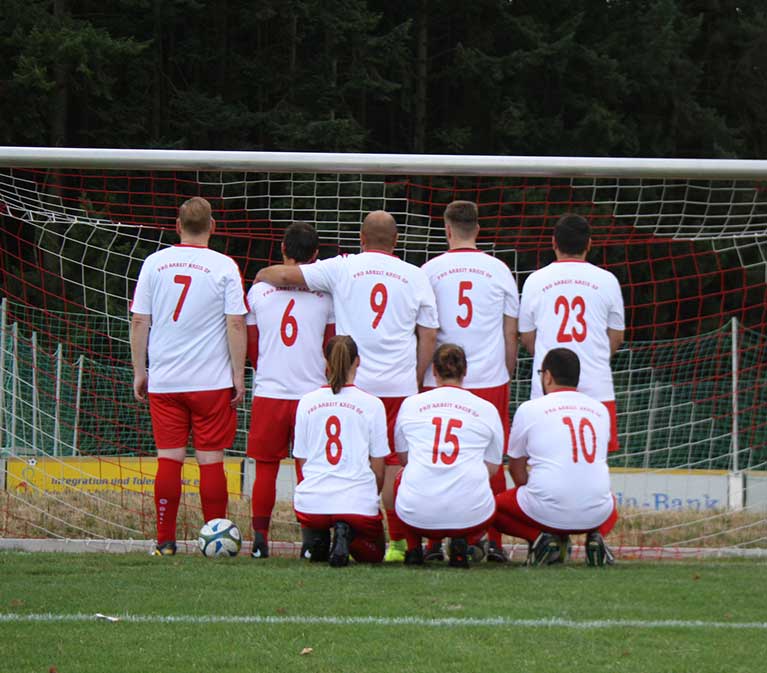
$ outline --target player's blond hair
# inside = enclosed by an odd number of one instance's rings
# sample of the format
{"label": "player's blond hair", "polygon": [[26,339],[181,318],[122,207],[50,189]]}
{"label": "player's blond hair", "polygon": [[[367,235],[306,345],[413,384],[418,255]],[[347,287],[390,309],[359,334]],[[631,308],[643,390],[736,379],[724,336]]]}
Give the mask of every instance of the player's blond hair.
{"label": "player's blond hair", "polygon": [[198,235],[203,234],[210,230],[212,215],[212,211],[210,203],[205,199],[201,197],[192,197],[183,203],[179,209],[179,219],[182,229],[186,232],[193,235]]}
{"label": "player's blond hair", "polygon": [[358,347],[350,335],[338,335],[331,338],[325,346],[324,353],[326,361],[326,374],[328,382],[334,394],[338,394],[346,383],[351,369],[358,355]]}

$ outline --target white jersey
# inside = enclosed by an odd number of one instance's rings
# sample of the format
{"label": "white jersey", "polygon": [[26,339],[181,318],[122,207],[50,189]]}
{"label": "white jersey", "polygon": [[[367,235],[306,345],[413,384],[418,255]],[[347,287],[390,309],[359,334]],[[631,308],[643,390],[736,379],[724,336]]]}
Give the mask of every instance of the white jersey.
{"label": "white jersey", "polygon": [[303,469],[303,480],[295,487],[294,506],[297,511],[309,514],[354,514],[373,516],[379,513],[379,499],[375,476],[368,459],[389,456],[385,410],[382,401],[350,384],[334,394],[328,385],[302,396],[297,408],[293,456],[306,460]]}
{"label": "white jersey", "polygon": [[513,458],[527,457],[530,469],[528,484],[518,487],[517,496],[519,505],[523,512],[536,521],[549,527],[564,530],[590,530],[602,524],[612,512],[613,504],[607,460],[607,449],[610,436],[609,412],[602,403],[572,389],[566,389],[525,402],[518,408],[513,419],[509,443],[509,455]]}
{"label": "white jersey", "polygon": [[250,310],[246,318],[246,324],[258,326],[258,359],[254,382],[254,396],[282,399],[298,399],[325,383],[325,366],[322,348],[326,325],[334,322],[332,300],[329,294],[302,289],[274,287],[266,283],[255,283],[250,290],[247,297]]}
{"label": "white jersey", "polygon": [[424,272],[419,268],[386,253],[370,251],[352,255],[344,255],[300,266],[306,283],[311,290],[330,292],[333,298],[337,334],[352,336],[358,347],[361,361],[355,383],[364,390],[380,397],[403,397],[417,392],[416,361],[416,324],[429,328],[438,328],[436,303],[433,292]]}
{"label": "white jersey", "polygon": [[[617,278],[610,272],[584,261],[556,261],[531,274],[523,286],[519,319],[519,332],[536,331],[533,372],[537,372],[546,353],[553,348],[563,347],[574,351],[580,359],[580,376],[578,390],[597,400],[610,401],[615,399],[610,362],[611,353],[607,329],[625,330],[623,298]],[[542,395],[540,377],[532,375],[531,400]]]}
{"label": "white jersey", "polygon": [[226,327],[226,315],[242,315],[247,313],[242,280],[237,264],[229,257],[205,247],[179,244],[148,255],[141,267],[131,306],[131,312],[152,316],[148,348],[148,392],[163,393],[215,390],[232,387],[233,383]]}
{"label": "white jersey", "polygon": [[402,403],[395,426],[395,447],[397,452],[407,452],[408,456],[396,499],[396,513],[408,525],[429,530],[468,528],[478,525],[490,518],[496,509],[485,462],[501,465],[504,446],[504,436],[499,413],[493,405],[462,388],[444,386],[408,398]]}
{"label": "white jersey", "polygon": [[[475,249],[456,249],[443,254],[422,265],[435,293],[440,324],[436,344],[453,343],[460,345],[466,353],[467,371],[463,384],[468,389],[500,386],[510,381],[505,359],[505,342],[503,329],[504,315],[517,319],[519,312],[519,297],[516,283],[508,267],[499,259]],[[424,385],[432,387],[437,385],[430,367],[426,373]]]}

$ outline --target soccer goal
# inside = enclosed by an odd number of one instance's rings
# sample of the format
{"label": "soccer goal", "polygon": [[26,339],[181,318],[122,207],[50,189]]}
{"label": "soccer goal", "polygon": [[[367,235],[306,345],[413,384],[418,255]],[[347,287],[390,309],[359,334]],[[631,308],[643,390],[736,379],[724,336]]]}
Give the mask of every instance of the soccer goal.
{"label": "soccer goal", "polygon": [[[588,218],[595,234],[589,260],[614,272],[623,286],[627,323],[626,342],[614,359],[621,450],[609,458],[621,520],[612,537],[618,556],[646,558],[767,554],[767,161],[744,161],[436,156],[0,148],[1,292],[0,333],[0,536],[17,546],[72,545],[126,549],[143,547],[154,534],[153,484],[155,464],[148,410],[133,400],[128,337],[129,305],[140,264],[147,255],[174,242],[176,210],[183,199],[200,194],[211,201],[218,228],[212,246],[236,259],[248,286],[261,266],[280,261],[280,242],[285,225],[298,220],[311,222],[320,232],[322,257],[358,250],[359,221],[372,209],[390,210],[400,226],[399,255],[418,265],[445,249],[443,207],[456,198],[478,202],[481,224],[480,247],[508,263],[521,288],[530,272],[552,261],[551,230],[560,214],[574,211]],[[254,468],[243,458],[249,411],[242,405],[237,442],[227,457],[231,517],[249,530],[249,490]],[[193,540],[202,522],[197,495],[197,472],[193,461],[186,466],[178,536]],[[285,466],[272,536],[290,546],[299,537],[290,506],[292,472]],[[512,410],[528,397],[532,360],[522,350],[511,392]]]}

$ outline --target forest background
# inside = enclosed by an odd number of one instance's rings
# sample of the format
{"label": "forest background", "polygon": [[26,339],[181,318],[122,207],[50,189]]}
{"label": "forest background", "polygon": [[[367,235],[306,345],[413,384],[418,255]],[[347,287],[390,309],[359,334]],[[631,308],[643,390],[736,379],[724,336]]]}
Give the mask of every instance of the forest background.
{"label": "forest background", "polygon": [[767,155],[767,126],[762,121],[767,105],[767,0],[580,0],[209,0],[0,0],[0,143],[5,145],[539,155],[760,158]]}

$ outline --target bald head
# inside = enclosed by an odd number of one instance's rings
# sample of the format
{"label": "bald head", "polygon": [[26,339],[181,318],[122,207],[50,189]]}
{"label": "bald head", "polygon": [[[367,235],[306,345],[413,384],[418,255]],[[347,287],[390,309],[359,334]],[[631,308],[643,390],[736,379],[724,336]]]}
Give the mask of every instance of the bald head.
{"label": "bald head", "polygon": [[397,238],[397,225],[392,215],[385,211],[381,210],[377,210],[370,213],[366,216],[362,224],[361,231],[361,241],[364,250],[376,250],[391,253],[395,246]]}

